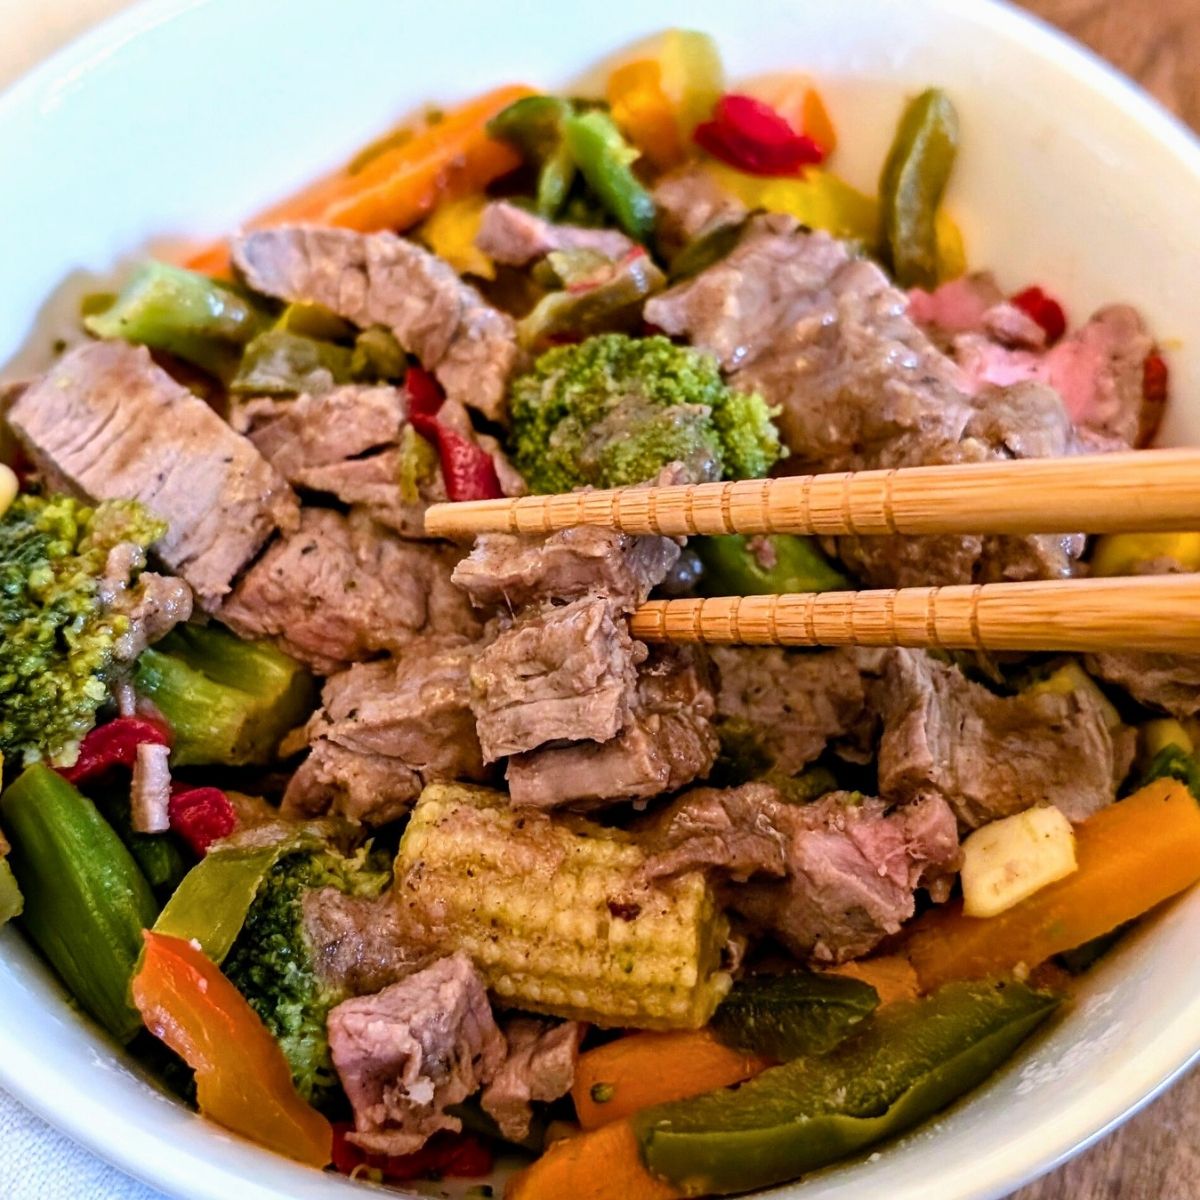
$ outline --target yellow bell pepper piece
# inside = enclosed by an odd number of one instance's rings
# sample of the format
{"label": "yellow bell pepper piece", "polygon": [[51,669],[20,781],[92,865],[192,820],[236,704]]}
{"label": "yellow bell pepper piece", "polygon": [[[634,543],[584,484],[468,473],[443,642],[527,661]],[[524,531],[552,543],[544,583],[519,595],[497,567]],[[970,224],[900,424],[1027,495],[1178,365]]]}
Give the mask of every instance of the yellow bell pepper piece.
{"label": "yellow bell pepper piece", "polygon": [[467,273],[489,280],[494,279],[496,274],[494,262],[474,244],[488,198],[480,194],[442,202],[418,230],[420,240],[461,274]]}
{"label": "yellow bell pepper piece", "polygon": [[1106,535],[1097,539],[1091,562],[1093,576],[1109,577],[1133,574],[1139,564],[1162,558],[1174,559],[1187,571],[1200,571],[1200,532],[1167,533],[1133,533]]}
{"label": "yellow bell pepper piece", "polygon": [[658,55],[662,76],[663,90],[676,111],[682,136],[688,142],[697,124],[710,118],[714,106],[725,90],[723,65],[715,42],[710,35],[692,30],[672,29],[664,33]]}

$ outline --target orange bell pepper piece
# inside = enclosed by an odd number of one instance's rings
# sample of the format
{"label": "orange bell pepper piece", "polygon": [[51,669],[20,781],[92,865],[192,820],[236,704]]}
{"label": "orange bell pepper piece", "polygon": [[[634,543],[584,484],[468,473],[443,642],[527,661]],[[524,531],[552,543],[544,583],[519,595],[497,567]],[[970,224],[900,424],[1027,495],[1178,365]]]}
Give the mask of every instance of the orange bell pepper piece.
{"label": "orange bell pepper piece", "polygon": [[949,981],[1006,973],[1022,964],[1031,969],[1055,955],[1099,937],[1200,881],[1200,805],[1181,782],[1163,779],[1104,809],[1075,828],[1078,869],[995,917],[981,918],[964,917],[958,902],[931,911],[914,923],[904,949],[917,972],[923,990],[930,991]]}
{"label": "orange bell pepper piece", "polygon": [[625,64],[615,69],[609,77],[606,89],[613,119],[634,145],[659,169],[665,170],[682,162],[685,156],[685,149],[676,112],[662,86],[662,67],[655,59],[642,59]]}
{"label": "orange bell pepper piece", "polygon": [[322,1168],[332,1160],[333,1131],[328,1121],[300,1098],[293,1085],[291,1073],[281,1048],[245,999],[207,956],[187,940],[146,930],[144,956],[132,983],[133,1000],[149,1030],[183,1058],[195,1072],[198,1106],[201,1113],[236,1133],[307,1165]]}
{"label": "orange bell pepper piece", "polygon": [[[534,93],[525,85],[509,85],[495,89],[460,106],[440,119],[367,159],[360,169],[341,168],[250,220],[246,228],[264,228],[298,221],[363,231],[404,230],[428,215],[442,199],[461,198],[520,166],[521,157],[513,147],[487,136],[486,122],[515,100]],[[213,274],[229,272],[228,242],[223,240],[187,258],[183,266]]]}

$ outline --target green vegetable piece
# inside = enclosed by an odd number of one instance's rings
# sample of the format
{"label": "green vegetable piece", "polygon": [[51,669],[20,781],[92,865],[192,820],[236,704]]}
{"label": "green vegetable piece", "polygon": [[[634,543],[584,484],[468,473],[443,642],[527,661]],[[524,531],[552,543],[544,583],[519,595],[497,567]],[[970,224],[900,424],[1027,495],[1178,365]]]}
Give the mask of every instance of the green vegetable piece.
{"label": "green vegetable piece", "polygon": [[141,931],[152,924],[158,911],[151,889],[132,856],[92,803],[52,769],[37,763],[27,768],[0,796],[0,809],[12,842],[11,866],[26,901],[21,925],[58,972],[79,1003],[121,1042],[128,1042],[141,1028],[141,1018],[128,999],[129,984],[142,946]]}
{"label": "green vegetable piece", "polygon": [[780,975],[750,976],[738,982],[714,1014],[710,1024],[719,1038],[733,1047],[785,1062],[806,1054],[823,1055],[845,1040],[878,1007],[879,995],[871,985],[848,977],[799,971]]}
{"label": "green vegetable piece", "polygon": [[204,275],[152,260],[139,267],[110,308],[85,318],[84,325],[95,336],[107,339],[121,339],[165,351],[225,379],[236,369],[239,350],[259,333],[267,320],[262,311],[236,291]]}
{"label": "green vegetable piece", "polygon": [[820,550],[815,539],[788,534],[764,535],[754,541],[762,548],[756,553],[746,536],[737,534],[694,538],[689,541],[705,567],[701,588],[709,595],[749,595],[840,590],[850,587],[848,580],[829,561]]}
{"label": "green vegetable piece", "polygon": [[350,365],[350,373],[355,380],[366,382],[377,382],[384,381],[399,382],[404,379],[407,369],[407,356],[393,333],[385,327],[376,325],[365,329],[356,337]]}
{"label": "green vegetable piece", "polygon": [[244,926],[247,914],[269,873],[282,858],[303,848],[316,849],[322,842],[318,834],[303,827],[282,828],[277,838],[264,844],[221,846],[211,851],[187,873],[163,909],[154,925],[154,931],[198,942],[207,956],[219,965],[223,962]]}
{"label": "green vegetable piece", "polygon": [[96,712],[109,696],[109,685],[119,665],[114,657],[119,639],[129,630],[128,618],[104,610],[98,592],[109,551],[120,542],[133,542],[145,549],[165,534],[167,525],[153,518],[135,501],[108,501],[93,508],[67,496],[18,496],[0,519],[0,752],[13,764],[47,758],[56,765],[73,764],[80,739],[94,725]]}
{"label": "green vegetable piece", "polygon": [[160,896],[169,895],[188,872],[187,863],[174,837],[170,833],[154,834],[139,833],[133,829],[128,788],[98,786],[89,788],[90,796],[99,811],[131,853],[156,895]]}
{"label": "green vegetable piece", "polygon": [[586,183],[624,232],[637,241],[644,243],[652,236],[657,208],[652,197],[633,172],[630,165],[638,158],[638,152],[626,141],[609,115],[599,109],[569,116],[564,123],[565,142]]}
{"label": "green vegetable piece", "polygon": [[795,1178],[913,1126],[985,1080],[1058,1005],[1058,998],[1015,982],[948,983],[927,999],[886,1008],[855,1036],[824,1057],[798,1059],[765,1072],[739,1087],[652,1108],[634,1116],[633,1122],[647,1167],[692,1195],[727,1194],[769,1187]]}
{"label": "green vegetable piece", "polygon": [[884,246],[897,282],[904,287],[935,288],[939,281],[935,218],[955,160],[958,141],[958,120],[954,106],[944,91],[932,87],[910,102],[901,119],[881,175],[880,193]]}
{"label": "green vegetable piece", "polygon": [[23,897],[6,857],[0,857],[0,927],[11,919],[20,915],[23,909]]}
{"label": "green vegetable piece", "polygon": [[1195,797],[1200,801],[1200,766],[1195,757],[1176,744],[1169,744],[1162,747],[1154,756],[1144,772],[1130,790],[1136,791],[1157,779],[1170,778],[1183,782]]}
{"label": "green vegetable piece", "polygon": [[693,277],[726,257],[739,243],[745,228],[745,221],[732,221],[720,224],[689,242],[670,262],[669,277],[672,284],[679,283]]}
{"label": "green vegetable piece", "polygon": [[565,203],[576,173],[575,163],[565,140],[565,123],[574,111],[570,101],[547,94],[520,98],[497,114],[487,125],[488,135],[508,142],[539,168],[536,201],[537,213],[549,219],[558,216]]}
{"label": "green vegetable piece", "polygon": [[258,395],[297,395],[304,392],[316,394],[330,390],[335,385],[349,382],[353,377],[354,350],[333,342],[321,340],[275,327],[259,335],[246,347],[229,387],[234,393]]}
{"label": "green vegetable piece", "polygon": [[214,764],[239,765],[271,763],[282,736],[305,720],[316,704],[314,680],[304,667],[266,642],[245,642],[218,626],[182,625],[139,657],[135,679],[136,691],[157,705],[174,733],[171,763],[176,766]]}

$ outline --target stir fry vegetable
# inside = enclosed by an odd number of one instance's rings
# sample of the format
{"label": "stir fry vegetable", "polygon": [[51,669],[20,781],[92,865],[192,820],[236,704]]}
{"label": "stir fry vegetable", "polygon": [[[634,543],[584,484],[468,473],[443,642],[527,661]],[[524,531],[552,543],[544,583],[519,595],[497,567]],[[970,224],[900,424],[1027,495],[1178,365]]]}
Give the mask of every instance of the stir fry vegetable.
{"label": "stir fry vegetable", "polygon": [[523,97],[506,108],[489,122],[488,131],[491,136],[511,144],[538,168],[536,207],[540,215],[550,218],[557,216],[565,205],[576,171],[576,161],[566,140],[566,122],[573,112],[572,103],[559,97],[539,95]]}
{"label": "stir fry vegetable", "polygon": [[713,595],[745,595],[838,590],[850,586],[846,577],[832,565],[820,549],[815,539],[786,534],[765,535],[754,538],[735,534],[694,539],[693,545],[705,567],[703,585],[706,592]]}

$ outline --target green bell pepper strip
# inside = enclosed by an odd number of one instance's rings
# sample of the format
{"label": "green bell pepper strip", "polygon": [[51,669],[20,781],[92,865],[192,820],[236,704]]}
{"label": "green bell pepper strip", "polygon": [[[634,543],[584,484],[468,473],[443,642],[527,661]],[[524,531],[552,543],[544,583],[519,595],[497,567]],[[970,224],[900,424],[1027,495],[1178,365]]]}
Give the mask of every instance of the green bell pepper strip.
{"label": "green bell pepper strip", "polygon": [[121,1042],[127,1042],[141,1029],[141,1019],[129,998],[129,985],[142,945],[141,931],[153,923],[158,910],[152,891],[130,853],[93,803],[58,774],[41,763],[28,767],[0,796],[0,808],[12,843],[11,866],[26,900],[21,924],[60,975],[79,1003]]}
{"label": "green bell pepper strip", "polygon": [[641,243],[648,242],[653,232],[657,208],[652,197],[633,173],[631,165],[638,157],[637,151],[625,140],[609,115],[598,109],[569,116],[564,123],[565,142],[586,183],[618,225],[628,236]]}
{"label": "green bell pepper strip", "polygon": [[574,110],[570,102],[562,98],[548,95],[535,95],[522,98],[509,105],[487,123],[487,132],[491,137],[508,142],[539,168],[536,199],[536,209],[541,216],[551,220],[559,215],[567,199],[576,171],[575,162],[565,141],[564,125]]}
{"label": "green bell pepper strip", "polygon": [[124,340],[168,352],[224,379],[236,368],[241,347],[250,342],[266,325],[267,317],[257,306],[229,287],[197,273],[152,260],[138,269],[109,308],[84,318],[85,328],[99,338]]}
{"label": "green bell pepper strip", "polygon": [[928,998],[887,1008],[852,1039],[822,1058],[803,1058],[768,1070],[737,1088],[651,1108],[631,1118],[647,1168],[692,1196],[734,1193],[769,1187],[793,1179],[914,1126],[987,1078],[1057,1006],[1058,998],[1012,981],[950,982]]}
{"label": "green bell pepper strip", "polygon": [[0,857],[0,926],[4,925],[9,920],[20,915],[23,908],[23,897],[6,857]]}
{"label": "green bell pepper strip", "polygon": [[718,1039],[733,1047],[784,1063],[805,1054],[825,1054],[849,1037],[878,1008],[879,996],[875,989],[865,982],[842,976],[799,971],[785,974],[750,976],[738,982],[716,1011],[710,1023]]}
{"label": "green bell pepper strip", "polygon": [[351,380],[353,352],[350,348],[275,327],[259,335],[247,345],[229,387],[234,393],[258,395],[295,395],[306,392],[319,392]]}
{"label": "green bell pepper strip", "polygon": [[840,590],[850,587],[848,580],[824,556],[813,539],[789,534],[764,535],[775,561],[772,566],[765,566],[749,548],[747,536],[735,534],[693,538],[689,543],[699,556],[705,568],[701,589],[708,595],[747,595]]}
{"label": "green bell pepper strip", "polygon": [[304,827],[281,827],[277,836],[262,843],[218,847],[211,851],[188,872],[165,906],[154,925],[155,932],[198,942],[205,954],[219,966],[229,952],[242,928],[251,905],[268,873],[283,858],[301,849],[322,844],[317,835]]}
{"label": "green bell pepper strip", "polygon": [[958,141],[958,118],[952,102],[942,90],[932,87],[914,99],[904,111],[881,175],[880,192],[884,246],[897,282],[904,287],[936,288],[939,280],[936,220],[938,209],[954,164]]}

